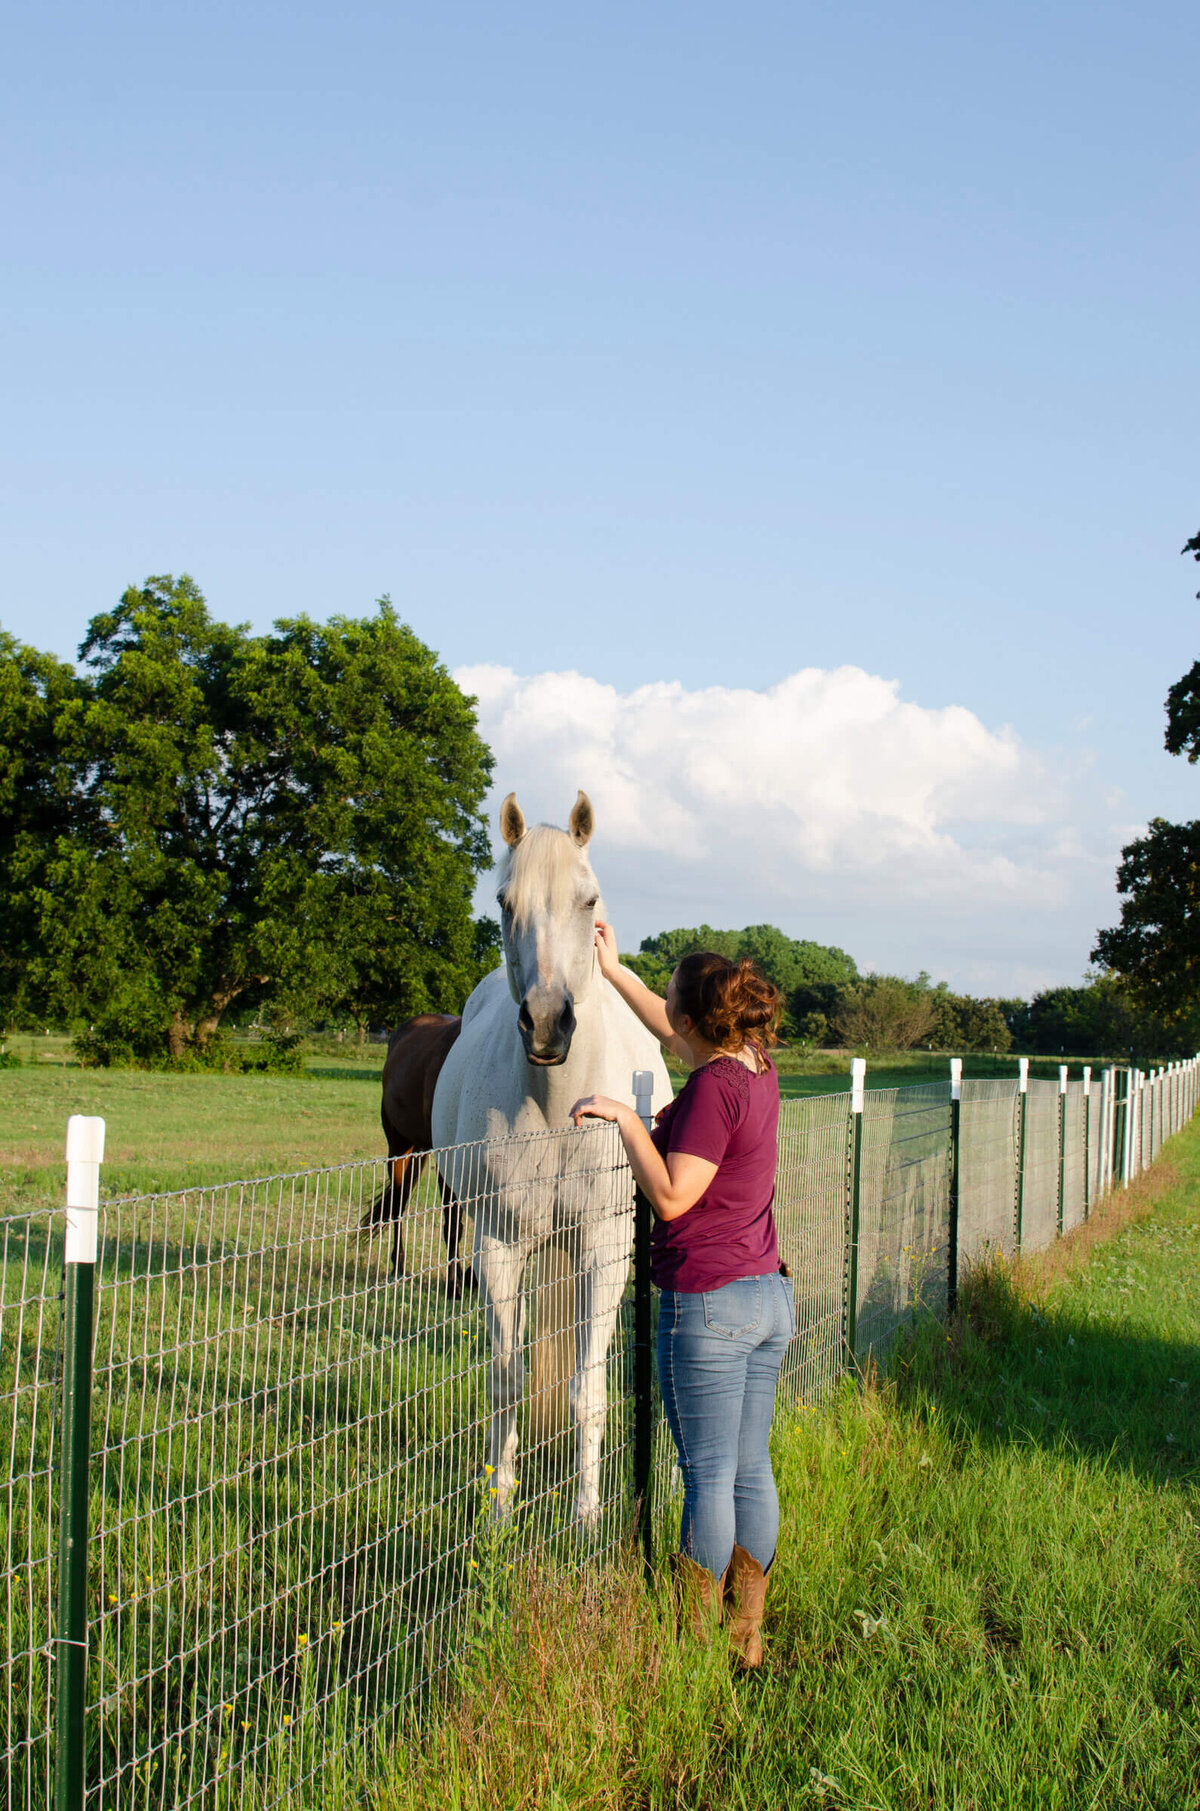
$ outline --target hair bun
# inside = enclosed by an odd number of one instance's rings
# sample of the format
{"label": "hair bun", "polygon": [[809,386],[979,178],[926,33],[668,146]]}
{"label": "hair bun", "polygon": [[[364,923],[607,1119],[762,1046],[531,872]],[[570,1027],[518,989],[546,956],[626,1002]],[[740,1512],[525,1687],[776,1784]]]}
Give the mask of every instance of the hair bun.
{"label": "hair bun", "polygon": [[777,1042],[776,1030],[782,1007],[780,991],[760,972],[751,958],[731,959],[713,952],[698,952],[683,958],[675,970],[676,996],[680,1009],[691,1019],[707,1042],[732,1052],[742,1049],[748,1040],[768,1046]]}

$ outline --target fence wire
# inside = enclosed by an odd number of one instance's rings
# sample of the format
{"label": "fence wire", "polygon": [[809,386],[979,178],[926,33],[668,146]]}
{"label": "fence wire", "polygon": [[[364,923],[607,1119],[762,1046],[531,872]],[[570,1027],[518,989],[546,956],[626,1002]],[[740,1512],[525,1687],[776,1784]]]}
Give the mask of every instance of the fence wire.
{"label": "fence wire", "polygon": [[942,1314],[946,1299],[951,1090],[949,1083],[867,1092],[863,1114],[862,1179],[858,1267],[857,1348],[860,1357],[870,1349],[883,1350],[903,1319],[919,1308]]}
{"label": "fence wire", "polygon": [[1017,1116],[1019,1097],[1017,1080],[964,1080],[961,1095],[959,1194],[959,1234],[960,1262],[969,1263],[991,1248],[1009,1254],[1014,1250],[1018,1152]]}
{"label": "fence wire", "polygon": [[[426,1697],[452,1689],[488,1650],[523,1575],[610,1559],[634,1531],[635,1367],[631,1179],[614,1127],[598,1125],[434,1153],[410,1192],[401,1242],[367,1224],[401,1175],[376,1162],[102,1203],[95,1297],[87,1731],[88,1803],[103,1811],[325,1802],[350,1751],[361,1765],[381,1758]],[[775,1207],[782,1255],[794,1277],[798,1327],[781,1372],[780,1403],[815,1402],[845,1370],[847,1327],[857,1322],[856,1354],[879,1353],[913,1312],[945,1310],[948,1257],[951,1111],[949,1084],[867,1092],[862,1121],[855,1304],[846,1301],[854,1193],[854,1118],[846,1092],[782,1103]],[[45,1806],[53,1786],[61,1213],[38,1212],[0,1221],[4,1262],[0,1315],[0,1402],[11,1437],[11,1462],[0,1492],[5,1564],[0,1603],[0,1749],[12,1811]],[[1029,1083],[1021,1243],[1034,1250],[1056,1235],[1076,1225],[1107,1186],[1131,1176],[1195,1110],[1197,1077],[1191,1065],[1120,1094],[1111,1073],[1085,1103],[1081,1084]],[[1020,1120],[1016,1082],[963,1083],[959,1157],[959,1263],[1014,1244]],[[681,1484],[658,1398],[651,1401],[653,1536],[659,1554],[677,1539]],[[446,1251],[457,1228],[466,1263]]]}
{"label": "fence wire", "polygon": [[1085,1144],[1083,1081],[1070,1081],[1063,1099],[1063,1179],[1062,1230],[1064,1234],[1082,1223],[1084,1217],[1085,1181],[1087,1150]]}
{"label": "fence wire", "polygon": [[[216,1783],[223,1803],[270,1805],[310,1785],[351,1735],[357,1747],[394,1736],[397,1716],[415,1696],[453,1680],[499,1620],[516,1569],[574,1553],[575,1455],[565,1397],[578,1357],[599,1460],[592,1558],[626,1537],[629,1524],[628,1338],[587,1344],[595,1310],[618,1317],[629,1265],[633,1191],[612,1127],[579,1138],[559,1133],[507,1143],[505,1156],[536,1211],[538,1238],[522,1241],[494,1283],[488,1310],[497,1358],[477,1293],[448,1296],[441,1206],[432,1174],[405,1214],[405,1276],[390,1281],[388,1244],[359,1230],[386,1179],[384,1164],[365,1164],[192,1193],[112,1203],[102,1210],[93,1435],[98,1487],[93,1513],[94,1600],[88,1776],[99,1806],[199,1803]],[[476,1216],[493,1223],[513,1205],[478,1149],[441,1154],[471,1235]],[[494,1442],[488,1377],[501,1371],[519,1446]]]}
{"label": "fence wire", "polygon": [[0,1569],[4,1574],[0,1590],[0,1715],[0,1759],[11,1805],[23,1811],[48,1804],[53,1785],[54,1599],[55,1494],[57,1457],[54,1438],[57,1391],[62,1212],[39,1211],[0,1220],[0,1410],[10,1445],[10,1463],[0,1474]]}
{"label": "fence wire", "polygon": [[786,1353],[780,1379],[780,1398],[785,1402],[815,1402],[833,1386],[843,1366],[843,1320],[846,1262],[846,1218],[850,1127],[849,1096],[844,1093],[781,1102],[775,1213],[781,1256],[792,1272],[798,1330]]}
{"label": "fence wire", "polygon": [[1021,1247],[1027,1250],[1041,1250],[1053,1242],[1058,1229],[1059,1151],[1059,1088],[1056,1081],[1030,1080],[1026,1097],[1025,1172],[1022,1198]]}

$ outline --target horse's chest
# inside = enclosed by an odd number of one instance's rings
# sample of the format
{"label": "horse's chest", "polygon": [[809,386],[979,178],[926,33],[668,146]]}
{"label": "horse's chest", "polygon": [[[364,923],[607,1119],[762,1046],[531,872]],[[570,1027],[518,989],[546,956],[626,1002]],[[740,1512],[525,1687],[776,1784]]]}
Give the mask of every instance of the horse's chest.
{"label": "horse's chest", "polygon": [[482,1173],[477,1212],[489,1234],[507,1241],[536,1240],[589,1227],[632,1210],[631,1177],[614,1127],[606,1126],[580,1134],[572,1128],[546,1129],[543,1121],[541,1130],[518,1126],[504,1136],[493,1130],[480,1152]]}

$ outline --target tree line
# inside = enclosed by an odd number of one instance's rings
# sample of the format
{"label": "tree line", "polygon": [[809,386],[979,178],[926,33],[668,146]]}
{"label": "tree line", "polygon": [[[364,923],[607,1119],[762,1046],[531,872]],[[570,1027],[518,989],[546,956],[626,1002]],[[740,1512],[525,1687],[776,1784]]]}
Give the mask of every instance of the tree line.
{"label": "tree line", "polygon": [[[367,619],[283,617],[264,635],[216,622],[194,580],[153,576],[90,621],[76,667],[0,633],[0,1016],[3,1025],[68,1024],[85,1061],[235,1066],[286,1064],[291,1025],[337,1022],[390,1025],[421,1010],[458,1010],[477,980],[500,960],[497,923],[469,912],[476,876],[492,862],[483,805],[494,765],[467,697],[384,597]],[[1047,990],[1029,1001],[960,995],[929,979],[861,973],[849,953],[760,924],[728,932],[705,925],[659,932],[623,959],[661,994],[679,957],[701,946],[756,961],[784,995],[784,1036],[807,1046],[1168,1057],[1200,1048],[1200,824],[1157,820],[1121,853],[1121,925],[1097,934],[1093,971],[1079,987]],[[1168,693],[1166,748],[1200,760],[1200,660]],[[225,1028],[251,1018],[266,1032],[259,1055],[233,1051]],[[1182,549],[1200,560],[1200,534]]]}
{"label": "tree line", "polygon": [[737,932],[702,926],[665,931],[643,941],[638,951],[620,959],[661,995],[678,960],[697,949],[713,949],[733,959],[751,957],[780,990],[784,1000],[781,1033],[786,1043],[802,1046],[894,1051],[926,1047],[954,1053],[1016,1053],[1051,1056],[1168,1057],[1192,1053],[1200,1043],[1200,1015],[1170,1021],[1138,1006],[1117,976],[1099,973],[1088,976],[1080,986],[1048,989],[1031,998],[983,998],[957,993],[923,973],[914,978],[860,973],[852,957],[837,947],[789,938],[774,925],[756,925]]}

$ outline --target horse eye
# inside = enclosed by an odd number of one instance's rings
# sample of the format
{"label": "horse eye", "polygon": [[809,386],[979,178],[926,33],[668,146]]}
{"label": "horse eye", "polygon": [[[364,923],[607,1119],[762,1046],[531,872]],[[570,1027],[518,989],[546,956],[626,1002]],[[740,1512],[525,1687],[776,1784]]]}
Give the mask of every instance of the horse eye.
{"label": "horse eye", "polygon": [[584,902],[584,909],[590,911],[594,909],[598,902],[598,894]]}

